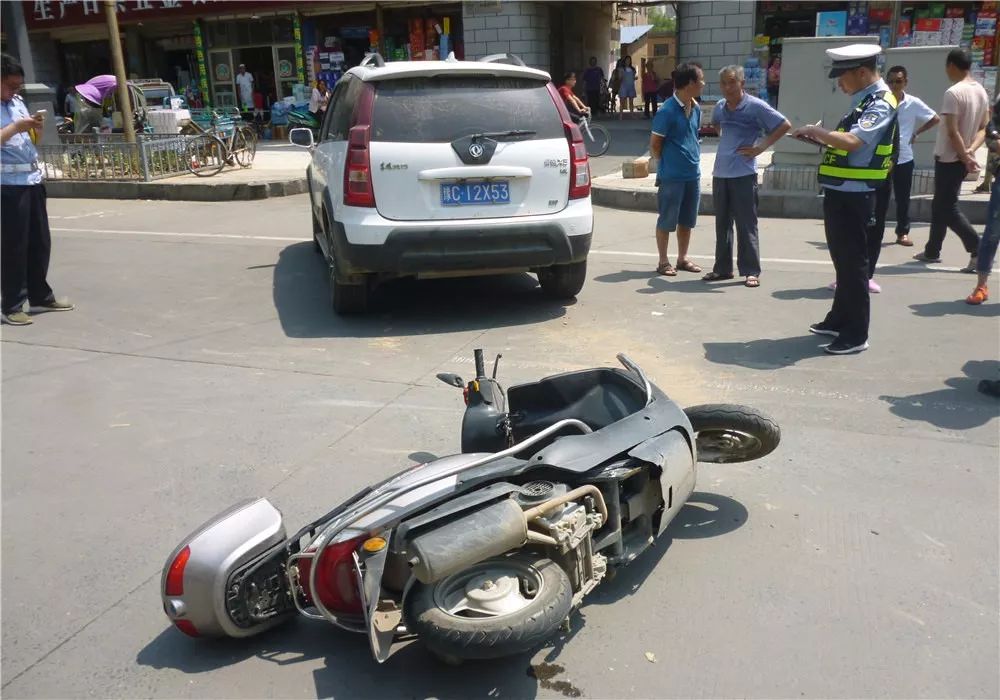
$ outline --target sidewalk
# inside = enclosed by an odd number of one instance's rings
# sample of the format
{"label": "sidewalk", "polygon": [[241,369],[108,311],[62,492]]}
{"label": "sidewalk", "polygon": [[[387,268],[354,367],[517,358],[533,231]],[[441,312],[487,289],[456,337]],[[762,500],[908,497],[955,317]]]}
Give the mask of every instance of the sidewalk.
{"label": "sidewalk", "polygon": [[53,180],[45,183],[48,196],[59,198],[143,199],[198,201],[218,201],[249,200],[300,194],[307,191],[306,170],[310,157],[307,150],[282,142],[260,142],[252,167],[247,169],[228,167],[213,177],[200,177],[188,174],[147,182],[91,181],[65,181]]}

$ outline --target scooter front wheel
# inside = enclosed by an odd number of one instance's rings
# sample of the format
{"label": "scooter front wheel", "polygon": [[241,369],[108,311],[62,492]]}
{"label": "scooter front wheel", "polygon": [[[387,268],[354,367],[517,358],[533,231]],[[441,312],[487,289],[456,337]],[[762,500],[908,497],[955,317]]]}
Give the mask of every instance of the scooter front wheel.
{"label": "scooter front wheel", "polygon": [[561,567],[551,560],[532,553],[520,552],[508,556],[490,559],[431,584],[415,583],[403,605],[409,631],[417,633],[428,648],[439,657],[450,662],[472,659],[499,658],[531,650],[546,640],[569,614],[572,606],[572,591],[570,581]]}
{"label": "scooter front wheel", "polygon": [[705,404],[684,409],[695,431],[698,462],[710,463],[731,463],[751,461],[765,456],[774,450],[780,442],[780,428],[773,419],[751,407],[729,404]]}

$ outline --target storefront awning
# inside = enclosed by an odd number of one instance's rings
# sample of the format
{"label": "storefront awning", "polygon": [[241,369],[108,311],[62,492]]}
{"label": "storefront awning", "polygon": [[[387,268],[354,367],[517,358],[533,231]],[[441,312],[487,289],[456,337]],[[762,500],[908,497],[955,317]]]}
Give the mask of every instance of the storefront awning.
{"label": "storefront awning", "polygon": [[650,24],[644,25],[620,27],[620,45],[630,44],[641,38],[651,30],[654,25]]}

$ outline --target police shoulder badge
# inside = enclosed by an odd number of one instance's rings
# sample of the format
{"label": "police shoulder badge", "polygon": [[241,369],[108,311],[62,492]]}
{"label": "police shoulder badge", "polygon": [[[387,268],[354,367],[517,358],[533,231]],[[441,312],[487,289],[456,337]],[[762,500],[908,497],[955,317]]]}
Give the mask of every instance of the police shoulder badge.
{"label": "police shoulder badge", "polygon": [[878,123],[881,115],[873,111],[867,111],[859,118],[859,125],[863,128],[870,129]]}

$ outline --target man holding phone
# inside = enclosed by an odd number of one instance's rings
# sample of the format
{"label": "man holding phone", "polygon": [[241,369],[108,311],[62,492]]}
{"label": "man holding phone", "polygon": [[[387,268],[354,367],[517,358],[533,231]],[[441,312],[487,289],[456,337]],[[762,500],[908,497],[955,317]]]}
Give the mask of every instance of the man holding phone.
{"label": "man holding phone", "polygon": [[729,65],[719,71],[721,93],[725,96],[713,109],[712,124],[721,131],[713,173],[713,201],[716,225],[716,248],[714,269],[702,278],[707,282],[733,279],[733,225],[735,221],[738,245],[737,264],[739,274],[745,278],[744,285],[753,289],[759,286],[760,260],[758,239],[757,196],[758,180],[755,157],[764,152],[792,128],[790,122],[767,102],[744,92],[744,68],[738,65]]}
{"label": "man holding phone", "polygon": [[51,244],[46,205],[46,194],[36,150],[28,132],[43,129],[45,110],[30,115],[19,92],[24,82],[24,68],[12,57],[3,53],[0,57],[0,248],[0,319],[7,324],[22,326],[32,324],[32,319],[24,310],[25,301],[29,303],[29,311],[33,314],[51,311],[66,311],[75,308],[68,301],[56,299],[46,280],[49,264]]}

